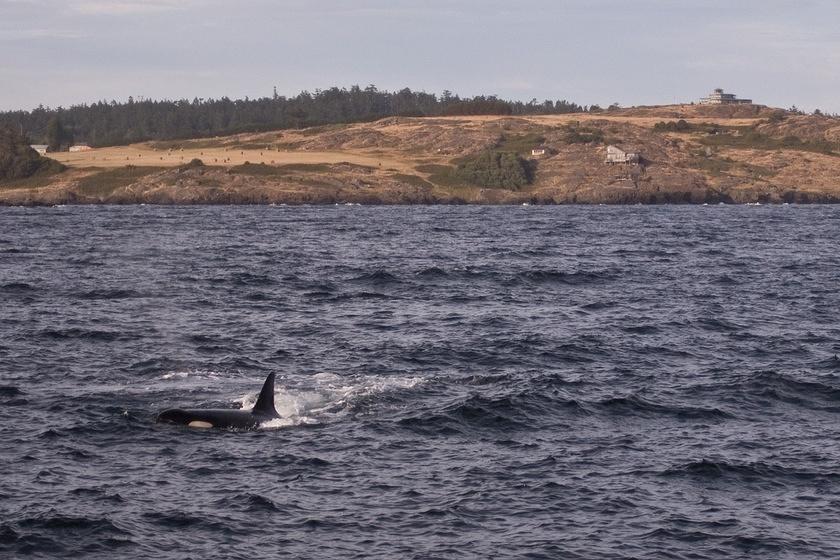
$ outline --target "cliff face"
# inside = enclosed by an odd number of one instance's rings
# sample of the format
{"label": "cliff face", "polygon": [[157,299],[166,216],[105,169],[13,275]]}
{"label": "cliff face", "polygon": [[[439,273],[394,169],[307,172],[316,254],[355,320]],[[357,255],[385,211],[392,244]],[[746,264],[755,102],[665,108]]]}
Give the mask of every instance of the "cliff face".
{"label": "cliff face", "polygon": [[[113,148],[54,156],[71,169],[48,179],[0,183],[0,204],[133,203],[178,204],[318,204],[347,202],[374,204],[488,203],[493,204],[546,203],[603,203],[840,202],[840,119],[817,116],[803,116],[758,106],[715,107],[674,106],[635,108],[597,114],[532,117],[389,118],[377,122]],[[493,150],[519,153],[532,171],[532,184],[517,188],[489,188],[465,182],[453,171],[460,161]],[[604,151],[610,143],[642,155],[640,164],[606,164]],[[531,157],[531,148],[545,148],[545,154]],[[185,163],[199,158],[205,165]]]}

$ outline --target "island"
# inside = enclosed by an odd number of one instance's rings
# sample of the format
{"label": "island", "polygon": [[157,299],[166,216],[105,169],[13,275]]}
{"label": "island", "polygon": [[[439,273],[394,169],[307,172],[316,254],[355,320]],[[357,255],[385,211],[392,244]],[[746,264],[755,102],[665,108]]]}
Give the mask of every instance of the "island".
{"label": "island", "polygon": [[536,115],[393,116],[371,121],[241,133],[222,136],[145,142],[96,148],[80,143],[50,154],[40,145],[13,150],[14,138],[0,148],[0,172],[11,150],[28,159],[31,172],[0,173],[0,205],[105,204],[587,204],[835,203],[840,201],[840,118],[768,107],[727,96],[720,90],[700,103]]}

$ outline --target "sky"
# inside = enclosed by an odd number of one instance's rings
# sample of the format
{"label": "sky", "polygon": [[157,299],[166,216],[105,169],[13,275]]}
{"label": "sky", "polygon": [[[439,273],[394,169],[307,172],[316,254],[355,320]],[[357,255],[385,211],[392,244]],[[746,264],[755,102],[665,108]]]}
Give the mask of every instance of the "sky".
{"label": "sky", "polygon": [[503,0],[0,0],[0,110],[64,106],[101,100],[249,97],[296,94],[300,91],[373,84],[383,90],[409,88],[438,94],[446,89],[464,96],[495,94],[508,99],[565,99],[582,104],[648,105],[695,101],[717,86],[765,105],[840,112],[840,3],[836,0]]}

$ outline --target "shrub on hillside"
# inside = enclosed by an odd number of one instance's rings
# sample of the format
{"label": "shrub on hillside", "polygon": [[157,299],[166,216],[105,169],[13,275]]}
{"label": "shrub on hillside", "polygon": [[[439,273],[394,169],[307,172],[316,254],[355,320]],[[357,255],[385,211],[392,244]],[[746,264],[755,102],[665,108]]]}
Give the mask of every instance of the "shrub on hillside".
{"label": "shrub on hillside", "polygon": [[692,131],[692,126],[688,122],[683,119],[677,121],[661,122],[654,124],[654,131],[661,132],[688,132]]}
{"label": "shrub on hillside", "polygon": [[480,186],[502,188],[516,190],[530,183],[533,178],[533,171],[532,164],[517,154],[510,152],[487,151],[459,162],[453,174],[463,182]]}
{"label": "shrub on hillside", "polygon": [[563,137],[563,141],[569,144],[603,144],[605,141],[604,131],[600,128],[581,126],[570,125],[564,128],[567,128]]}
{"label": "shrub on hillside", "polygon": [[205,166],[204,162],[198,158],[194,158],[186,164],[179,167],[179,171],[186,171],[192,169],[201,168]]}
{"label": "shrub on hillside", "polygon": [[61,164],[51,159],[42,157],[30,146],[27,138],[12,127],[0,127],[0,180],[11,180],[22,179],[38,175],[47,175],[62,171],[66,168]]}

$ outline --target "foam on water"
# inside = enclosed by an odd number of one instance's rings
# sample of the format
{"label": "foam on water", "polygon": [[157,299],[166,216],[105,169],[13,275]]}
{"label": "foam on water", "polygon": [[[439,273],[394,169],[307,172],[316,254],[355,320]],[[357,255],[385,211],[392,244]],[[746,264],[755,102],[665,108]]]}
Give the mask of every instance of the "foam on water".
{"label": "foam on water", "polygon": [[[275,385],[275,406],[280,418],[261,424],[261,428],[279,428],[307,424],[313,424],[331,421],[341,416],[350,404],[359,399],[404,389],[412,389],[422,383],[423,379],[419,377],[379,376],[358,376],[344,377],[331,373],[322,372],[311,376],[311,382],[304,385],[284,385],[288,380],[280,377]],[[251,409],[255,404],[260,392],[256,391],[233,400],[244,409]]]}
{"label": "foam on water", "polygon": [[185,370],[183,371],[172,371],[159,376],[159,379],[164,380],[195,378],[217,379],[224,375],[220,372],[204,370]]}

